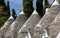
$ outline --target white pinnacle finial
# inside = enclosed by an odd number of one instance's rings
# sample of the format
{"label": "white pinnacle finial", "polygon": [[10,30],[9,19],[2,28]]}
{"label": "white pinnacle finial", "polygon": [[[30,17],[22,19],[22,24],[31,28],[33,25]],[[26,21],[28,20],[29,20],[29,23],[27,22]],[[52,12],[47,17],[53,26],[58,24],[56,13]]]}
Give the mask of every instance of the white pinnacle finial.
{"label": "white pinnacle finial", "polygon": [[55,0],[52,5],[52,6],[55,5],[59,5],[59,4],[58,0]]}
{"label": "white pinnacle finial", "polygon": [[45,12],[47,13],[49,9],[50,8],[46,8],[46,11]]}
{"label": "white pinnacle finial", "polygon": [[39,13],[35,10],[37,9],[35,9],[32,14],[37,14]]}
{"label": "white pinnacle finial", "polygon": [[14,19],[12,15],[11,15],[9,19]]}
{"label": "white pinnacle finial", "polygon": [[12,13],[11,11],[11,17],[10,15],[9,19],[14,19],[12,15]]}
{"label": "white pinnacle finial", "polygon": [[21,14],[25,14],[23,10],[19,13]]}

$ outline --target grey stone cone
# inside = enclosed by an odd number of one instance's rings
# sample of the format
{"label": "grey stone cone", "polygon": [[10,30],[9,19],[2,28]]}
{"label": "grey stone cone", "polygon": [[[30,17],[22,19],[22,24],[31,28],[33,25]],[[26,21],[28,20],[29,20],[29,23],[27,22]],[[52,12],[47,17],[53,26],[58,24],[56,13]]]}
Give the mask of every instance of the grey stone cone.
{"label": "grey stone cone", "polygon": [[59,9],[60,5],[56,5],[51,7],[50,7],[49,11],[45,14],[39,23],[39,25],[41,25],[44,29],[51,24],[51,21],[52,23],[58,13],[60,12],[60,7]]}
{"label": "grey stone cone", "polygon": [[14,19],[8,19],[5,23],[1,28],[2,29],[0,30],[7,31],[11,24],[13,23]]}
{"label": "grey stone cone", "polygon": [[54,21],[52,22],[48,28],[49,29],[48,33],[49,31],[49,37],[52,38],[56,38],[57,36],[60,32],[60,11],[59,13],[56,17]]}
{"label": "grey stone cone", "polygon": [[25,22],[27,19],[27,18],[23,11],[22,11],[18,17],[16,19],[11,25],[9,29],[6,33],[5,36],[6,38],[11,37],[12,38],[12,37],[16,38],[17,33],[22,26]]}
{"label": "grey stone cone", "polygon": [[19,31],[18,34],[19,32],[18,37],[18,38],[22,38],[26,36],[28,33],[29,30],[30,32],[32,37],[33,31],[33,29],[35,26],[40,20],[41,19],[39,15],[36,11],[35,9],[34,11],[27,21],[26,21]]}
{"label": "grey stone cone", "polygon": [[[0,37],[4,35],[8,29],[12,23],[13,23],[14,19],[11,15],[9,18],[0,29],[0,34],[1,36]],[[2,33],[3,35],[1,35]]]}
{"label": "grey stone cone", "polygon": [[[42,34],[43,34],[44,30],[45,29],[48,28],[49,25],[53,22],[57,14],[60,12],[60,5],[55,5],[49,8],[48,12],[46,12],[42,19],[40,21],[36,26],[38,26],[38,27],[36,27],[35,32],[36,35],[33,36],[34,38],[42,38]],[[39,26],[40,26],[40,27]],[[38,27],[39,27],[39,28]]]}

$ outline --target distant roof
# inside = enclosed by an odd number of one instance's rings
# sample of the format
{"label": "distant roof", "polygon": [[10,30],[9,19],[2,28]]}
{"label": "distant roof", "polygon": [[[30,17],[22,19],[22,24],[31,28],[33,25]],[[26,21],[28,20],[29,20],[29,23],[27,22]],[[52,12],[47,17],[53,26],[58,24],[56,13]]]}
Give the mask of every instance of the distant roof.
{"label": "distant roof", "polygon": [[40,20],[41,19],[39,15],[36,10],[36,8],[34,11],[28,19],[23,25],[19,31],[18,33],[22,32],[26,32],[28,28],[29,30],[31,27],[31,30],[33,26],[34,27]]}

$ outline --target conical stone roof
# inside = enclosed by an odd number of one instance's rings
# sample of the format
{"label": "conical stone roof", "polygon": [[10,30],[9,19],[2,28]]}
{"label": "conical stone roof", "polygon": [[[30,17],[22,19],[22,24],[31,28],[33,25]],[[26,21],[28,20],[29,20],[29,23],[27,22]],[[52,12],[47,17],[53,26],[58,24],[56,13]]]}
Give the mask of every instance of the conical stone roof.
{"label": "conical stone roof", "polygon": [[57,36],[60,32],[60,11],[59,14],[55,17],[58,19],[56,19],[52,22],[48,28],[49,30],[49,36],[50,38],[54,37],[52,38],[56,37],[57,37]]}
{"label": "conical stone roof", "polygon": [[27,19],[27,18],[24,12],[23,13],[23,9],[20,13],[20,14],[16,19],[11,25],[9,29],[6,33],[5,35],[8,37],[10,34],[11,36],[13,32],[14,35],[15,32],[16,34],[25,22]]}
{"label": "conical stone roof", "polygon": [[[60,12],[60,8],[59,7],[60,5],[53,6],[49,8],[49,9],[42,18],[39,23],[37,24],[36,27],[34,28],[35,30],[34,30],[35,32],[33,37],[36,37],[36,38],[42,38],[42,34],[43,34],[44,29],[46,29],[53,22],[56,16]],[[40,32],[38,33],[38,32]],[[39,34],[40,33],[40,34]]]}
{"label": "conical stone roof", "polygon": [[[25,33],[26,35],[29,29],[30,33],[32,32],[30,31],[34,32],[32,31],[35,26],[39,21],[41,19],[39,15],[36,10],[37,9],[35,9],[31,16],[29,18],[24,24],[21,28],[18,33],[20,34],[18,35],[21,36],[21,34],[20,33]],[[24,35],[23,34],[23,36],[24,36]],[[21,38],[22,38],[23,37],[21,37]],[[19,38],[20,38],[20,37],[19,37]]]}
{"label": "conical stone roof", "polygon": [[[12,14],[8,19],[0,29],[0,31],[3,31],[0,33],[0,37],[1,37],[5,34],[12,23],[13,23],[14,19],[12,16]],[[2,34],[3,34],[3,35],[2,36]]]}
{"label": "conical stone roof", "polygon": [[11,15],[1,28],[1,30],[7,31],[7,30],[13,22],[14,20],[15,19],[11,16],[13,15]]}
{"label": "conical stone roof", "polygon": [[60,8],[59,7],[60,5],[59,5],[51,7],[50,7],[48,11],[49,12],[46,12],[42,19],[40,21],[37,25],[41,25],[41,27],[46,28],[49,24],[50,26],[51,22],[53,22],[56,16],[60,11]]}

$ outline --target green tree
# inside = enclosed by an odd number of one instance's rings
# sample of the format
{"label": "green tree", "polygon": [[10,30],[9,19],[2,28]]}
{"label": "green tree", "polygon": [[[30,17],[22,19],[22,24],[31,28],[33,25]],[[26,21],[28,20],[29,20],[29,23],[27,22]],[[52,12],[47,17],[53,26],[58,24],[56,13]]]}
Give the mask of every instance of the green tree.
{"label": "green tree", "polygon": [[59,0],[59,4],[60,2],[60,0]]}
{"label": "green tree", "polygon": [[36,9],[40,16],[43,17],[44,13],[43,15],[43,0],[37,0],[36,5]]}
{"label": "green tree", "polygon": [[12,15],[14,18],[15,20],[17,16],[15,11],[16,10],[12,9]]}
{"label": "green tree", "polygon": [[4,0],[0,0],[0,6],[3,6],[3,11],[2,12],[6,11],[6,5]]}
{"label": "green tree", "polygon": [[46,9],[48,6],[46,5],[50,5],[49,4],[48,0],[45,0],[45,6],[47,6]]}
{"label": "green tree", "polygon": [[10,17],[10,8],[9,1],[7,1],[7,11]]}
{"label": "green tree", "polygon": [[0,5],[0,14],[3,10],[3,6]]}
{"label": "green tree", "polygon": [[0,27],[2,27],[5,22],[6,21],[8,17],[6,16],[0,16]]}
{"label": "green tree", "polygon": [[0,0],[0,27],[3,26],[3,25],[8,18],[7,14],[6,10],[7,12],[7,7],[4,0]]}
{"label": "green tree", "polygon": [[0,0],[0,5],[4,6],[5,5],[5,1],[4,0]]}
{"label": "green tree", "polygon": [[23,10],[26,14],[28,18],[32,13],[34,9],[33,6],[33,0],[23,0]]}

